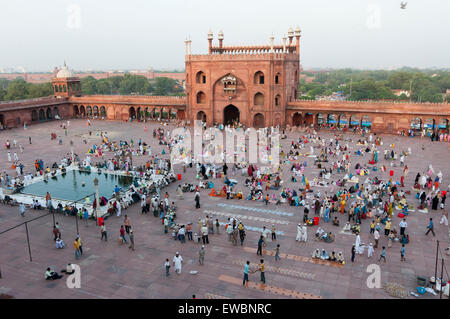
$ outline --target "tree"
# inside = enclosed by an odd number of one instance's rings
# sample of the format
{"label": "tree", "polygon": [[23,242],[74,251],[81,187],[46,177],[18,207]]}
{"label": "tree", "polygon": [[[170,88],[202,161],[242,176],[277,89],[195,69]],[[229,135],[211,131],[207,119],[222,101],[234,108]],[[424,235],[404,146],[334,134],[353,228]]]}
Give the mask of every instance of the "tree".
{"label": "tree", "polygon": [[180,91],[180,88],[177,81],[173,79],[165,77],[159,77],[154,80],[154,92],[153,90],[154,95],[169,95]]}
{"label": "tree", "polygon": [[6,100],[15,100],[24,99],[28,98],[28,94],[29,94],[27,82],[24,80],[20,78],[20,79],[13,80],[9,85],[6,92],[5,99]]}

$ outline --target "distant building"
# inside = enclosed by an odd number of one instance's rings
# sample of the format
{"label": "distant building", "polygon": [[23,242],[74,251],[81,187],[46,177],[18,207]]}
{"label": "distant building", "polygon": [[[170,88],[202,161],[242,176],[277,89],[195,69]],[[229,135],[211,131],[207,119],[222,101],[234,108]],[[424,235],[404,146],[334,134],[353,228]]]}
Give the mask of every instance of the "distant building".
{"label": "distant building", "polygon": [[402,96],[400,95],[404,94],[408,97],[410,97],[410,92],[411,91],[407,90],[396,89],[391,91],[397,96]]}

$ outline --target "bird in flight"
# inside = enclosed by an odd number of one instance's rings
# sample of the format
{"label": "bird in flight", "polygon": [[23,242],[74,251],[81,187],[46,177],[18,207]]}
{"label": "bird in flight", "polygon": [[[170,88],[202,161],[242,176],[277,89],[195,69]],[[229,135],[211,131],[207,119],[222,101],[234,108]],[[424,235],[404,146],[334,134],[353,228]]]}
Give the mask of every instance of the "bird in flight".
{"label": "bird in flight", "polygon": [[401,4],[401,9],[406,9],[407,2],[401,2],[401,3],[400,6]]}

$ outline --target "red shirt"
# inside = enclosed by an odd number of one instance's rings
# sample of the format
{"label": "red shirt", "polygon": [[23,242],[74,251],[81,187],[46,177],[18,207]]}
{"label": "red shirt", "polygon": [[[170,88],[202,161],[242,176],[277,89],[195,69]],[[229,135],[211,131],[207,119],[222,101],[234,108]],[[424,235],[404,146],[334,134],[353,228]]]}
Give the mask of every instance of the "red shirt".
{"label": "red shirt", "polygon": [[125,232],[124,228],[120,228],[120,236],[124,236],[125,234]]}

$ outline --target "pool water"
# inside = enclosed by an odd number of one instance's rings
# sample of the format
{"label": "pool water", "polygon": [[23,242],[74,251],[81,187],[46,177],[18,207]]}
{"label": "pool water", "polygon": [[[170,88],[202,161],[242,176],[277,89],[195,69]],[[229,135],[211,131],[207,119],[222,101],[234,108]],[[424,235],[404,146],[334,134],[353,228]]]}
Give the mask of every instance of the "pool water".
{"label": "pool water", "polygon": [[73,169],[65,174],[54,177],[49,177],[47,182],[43,181],[34,183],[24,187],[20,193],[45,197],[48,191],[53,199],[56,199],[72,201],[81,200],[90,195],[91,203],[95,200],[95,192],[94,179],[97,178],[98,180],[99,198],[103,196],[108,199],[112,197],[116,184],[123,190],[127,190],[133,182],[133,177],[114,175],[116,174],[81,172]]}

